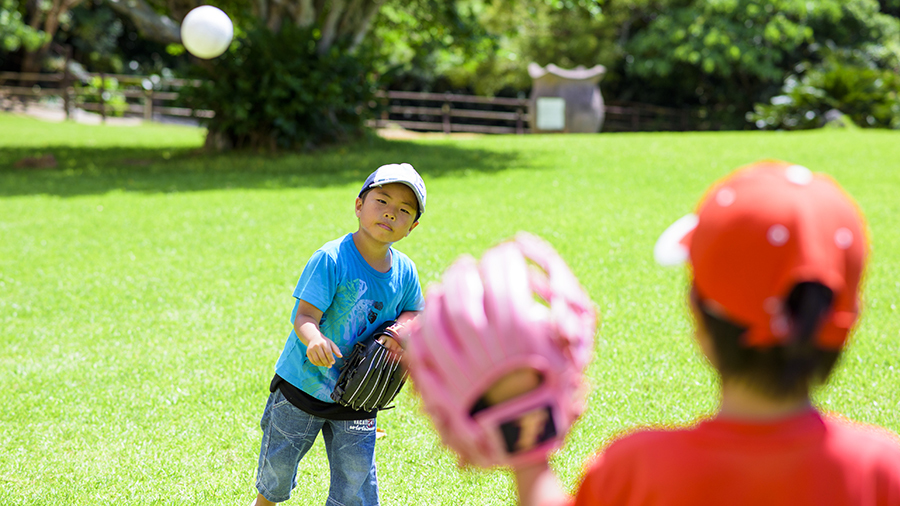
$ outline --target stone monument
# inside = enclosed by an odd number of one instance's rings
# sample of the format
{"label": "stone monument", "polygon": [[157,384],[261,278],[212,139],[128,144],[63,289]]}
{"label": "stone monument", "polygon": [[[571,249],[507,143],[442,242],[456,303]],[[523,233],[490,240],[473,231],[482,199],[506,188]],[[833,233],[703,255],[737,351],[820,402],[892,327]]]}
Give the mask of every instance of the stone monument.
{"label": "stone monument", "polygon": [[603,65],[597,65],[591,68],[577,67],[573,69],[564,69],[552,64],[542,67],[534,62],[528,65],[529,74],[533,80],[533,86],[530,98],[530,106],[531,130],[536,133],[546,132],[593,133],[599,132],[602,126],[605,112],[604,104],[598,83],[607,71]]}

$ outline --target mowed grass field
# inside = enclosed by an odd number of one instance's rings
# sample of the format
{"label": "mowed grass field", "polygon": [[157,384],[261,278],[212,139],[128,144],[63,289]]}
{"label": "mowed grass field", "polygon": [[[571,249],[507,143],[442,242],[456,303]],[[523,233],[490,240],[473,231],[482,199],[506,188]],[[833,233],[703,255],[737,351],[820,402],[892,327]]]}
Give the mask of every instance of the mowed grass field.
{"label": "mowed grass field", "polygon": [[[538,234],[558,248],[592,297],[602,320],[588,377],[592,387],[588,409],[552,462],[566,488],[576,486],[583,460],[616,434],[638,425],[684,423],[716,408],[716,379],[695,350],[684,302],[685,270],[658,267],[651,256],[655,240],[670,223],[690,211],[708,185],[734,168],[763,158],[785,159],[834,176],[856,199],[867,217],[872,247],[864,294],[864,315],[832,381],[815,395],[821,407],[900,432],[900,132],[853,131],[620,134],[369,140],[347,147],[275,157],[249,154],[201,155],[202,129],[157,125],[122,127],[51,123],[0,114],[0,505],[172,504],[246,505],[251,501],[260,438],[259,421],[275,363],[290,329],[291,292],[309,255],[323,243],[357,228],[352,205],[365,176],[382,163],[409,161],[423,174],[430,203],[418,229],[395,246],[416,261],[424,289],[459,255],[479,253],[521,230]],[[441,446],[412,389],[405,388],[393,409],[377,417],[388,435],[376,444],[380,490],[384,505],[511,505],[516,499],[509,473],[459,470],[452,455]],[[291,504],[323,504],[327,493],[327,462],[321,440],[301,464]],[[16,160],[52,153],[59,166],[44,170],[13,168]]]}

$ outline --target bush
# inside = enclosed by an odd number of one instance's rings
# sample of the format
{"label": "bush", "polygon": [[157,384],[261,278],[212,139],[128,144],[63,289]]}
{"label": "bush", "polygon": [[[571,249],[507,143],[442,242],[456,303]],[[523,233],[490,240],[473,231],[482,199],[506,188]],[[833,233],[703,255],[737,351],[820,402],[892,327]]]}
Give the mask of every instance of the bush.
{"label": "bush", "polygon": [[892,71],[833,56],[816,65],[806,64],[798,65],[796,73],[788,75],[781,90],[781,94],[773,97],[768,104],[756,104],[754,112],[748,114],[747,119],[755,123],[758,128],[795,130],[821,127],[833,118],[845,115],[857,126],[866,127],[900,129],[900,76]]}
{"label": "bush", "polygon": [[111,76],[101,80],[101,76],[93,76],[88,83],[75,82],[75,86],[78,105],[85,104],[98,104],[102,101],[104,105],[105,113],[108,115],[122,117],[128,106],[119,81]]}
{"label": "bush", "polygon": [[316,52],[318,30],[304,29],[286,23],[278,33],[263,27],[254,28],[240,36],[227,54],[205,64],[206,80],[197,88],[186,91],[186,102],[195,109],[214,110],[214,118],[201,120],[208,128],[207,149],[249,148],[263,150],[306,148],[346,140],[363,132],[366,118],[372,117],[376,85],[371,66],[372,59],[364,52],[348,53],[340,43],[335,43],[326,54],[320,55]]}

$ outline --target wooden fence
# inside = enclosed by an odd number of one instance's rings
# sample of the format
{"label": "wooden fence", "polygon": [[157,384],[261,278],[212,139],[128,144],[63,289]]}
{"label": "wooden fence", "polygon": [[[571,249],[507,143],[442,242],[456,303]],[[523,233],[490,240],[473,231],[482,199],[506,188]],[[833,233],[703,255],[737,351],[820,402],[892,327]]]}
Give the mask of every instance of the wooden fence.
{"label": "wooden fence", "polygon": [[[118,112],[150,121],[161,116],[212,118],[212,111],[190,109],[179,105],[179,90],[185,86],[196,86],[200,81],[159,77],[96,73],[84,73],[74,76],[68,72],[31,74],[0,71],[0,99],[13,98],[25,103],[52,96],[60,97],[67,117],[77,108],[100,113],[103,120],[115,111],[109,99],[114,95],[125,99]],[[429,93],[398,91],[382,91],[376,95],[381,102],[381,115],[368,123],[372,127],[383,128],[393,124],[409,130],[445,132],[469,132],[499,134],[524,134],[530,131],[531,120],[528,98],[487,97],[447,93]],[[648,131],[677,131],[711,129],[700,122],[695,111],[632,103],[608,103],[605,107],[604,132]],[[115,90],[105,89],[113,78],[117,84]],[[94,80],[99,86],[89,85]]]}
{"label": "wooden fence", "polygon": [[445,93],[428,93],[397,91],[385,91],[378,94],[383,103],[383,111],[380,118],[371,122],[372,127],[381,128],[393,124],[412,130],[440,131],[444,133],[459,132],[472,132],[502,134],[524,134],[527,130],[526,123],[530,122],[527,99],[476,96]]}
{"label": "wooden fence", "polygon": [[689,109],[681,109],[662,107],[645,104],[631,103],[611,103],[605,105],[605,117],[602,130],[606,132],[664,131],[685,131],[698,129],[698,124],[695,112]]}
{"label": "wooden fence", "polygon": [[[528,98],[514,98],[486,97],[444,93],[426,93],[395,91],[386,91],[378,94],[383,103],[383,111],[378,119],[369,123],[373,127],[382,128],[392,124],[411,130],[440,131],[445,133],[458,132],[509,133],[521,134],[529,132],[531,121]],[[652,131],[682,131],[698,129],[699,123],[696,113],[689,109],[676,109],[636,103],[610,103],[605,106],[605,116],[602,132]]]}
{"label": "wooden fence", "polygon": [[[133,116],[140,116],[149,121],[158,115],[182,117],[212,117],[212,111],[198,110],[177,106],[180,88],[190,85],[196,85],[199,81],[155,76],[143,76],[97,73],[80,74],[77,78],[70,73],[32,73],[0,72],[0,98],[16,99],[24,103],[54,96],[63,100],[63,108],[68,119],[75,108],[96,112],[105,120],[107,116],[119,112]],[[115,110],[118,106],[110,102],[113,93],[126,101],[121,111]],[[106,88],[114,79],[117,85],[113,91]],[[96,78],[97,86],[90,84]]]}

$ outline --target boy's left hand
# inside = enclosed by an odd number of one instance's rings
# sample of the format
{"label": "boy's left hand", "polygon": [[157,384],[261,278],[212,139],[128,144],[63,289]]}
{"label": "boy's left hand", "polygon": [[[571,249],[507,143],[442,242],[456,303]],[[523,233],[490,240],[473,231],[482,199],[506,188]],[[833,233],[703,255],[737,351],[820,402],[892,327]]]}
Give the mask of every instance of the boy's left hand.
{"label": "boy's left hand", "polygon": [[403,352],[403,349],[397,341],[391,337],[386,335],[382,335],[379,340],[387,349],[395,353],[400,354]]}

